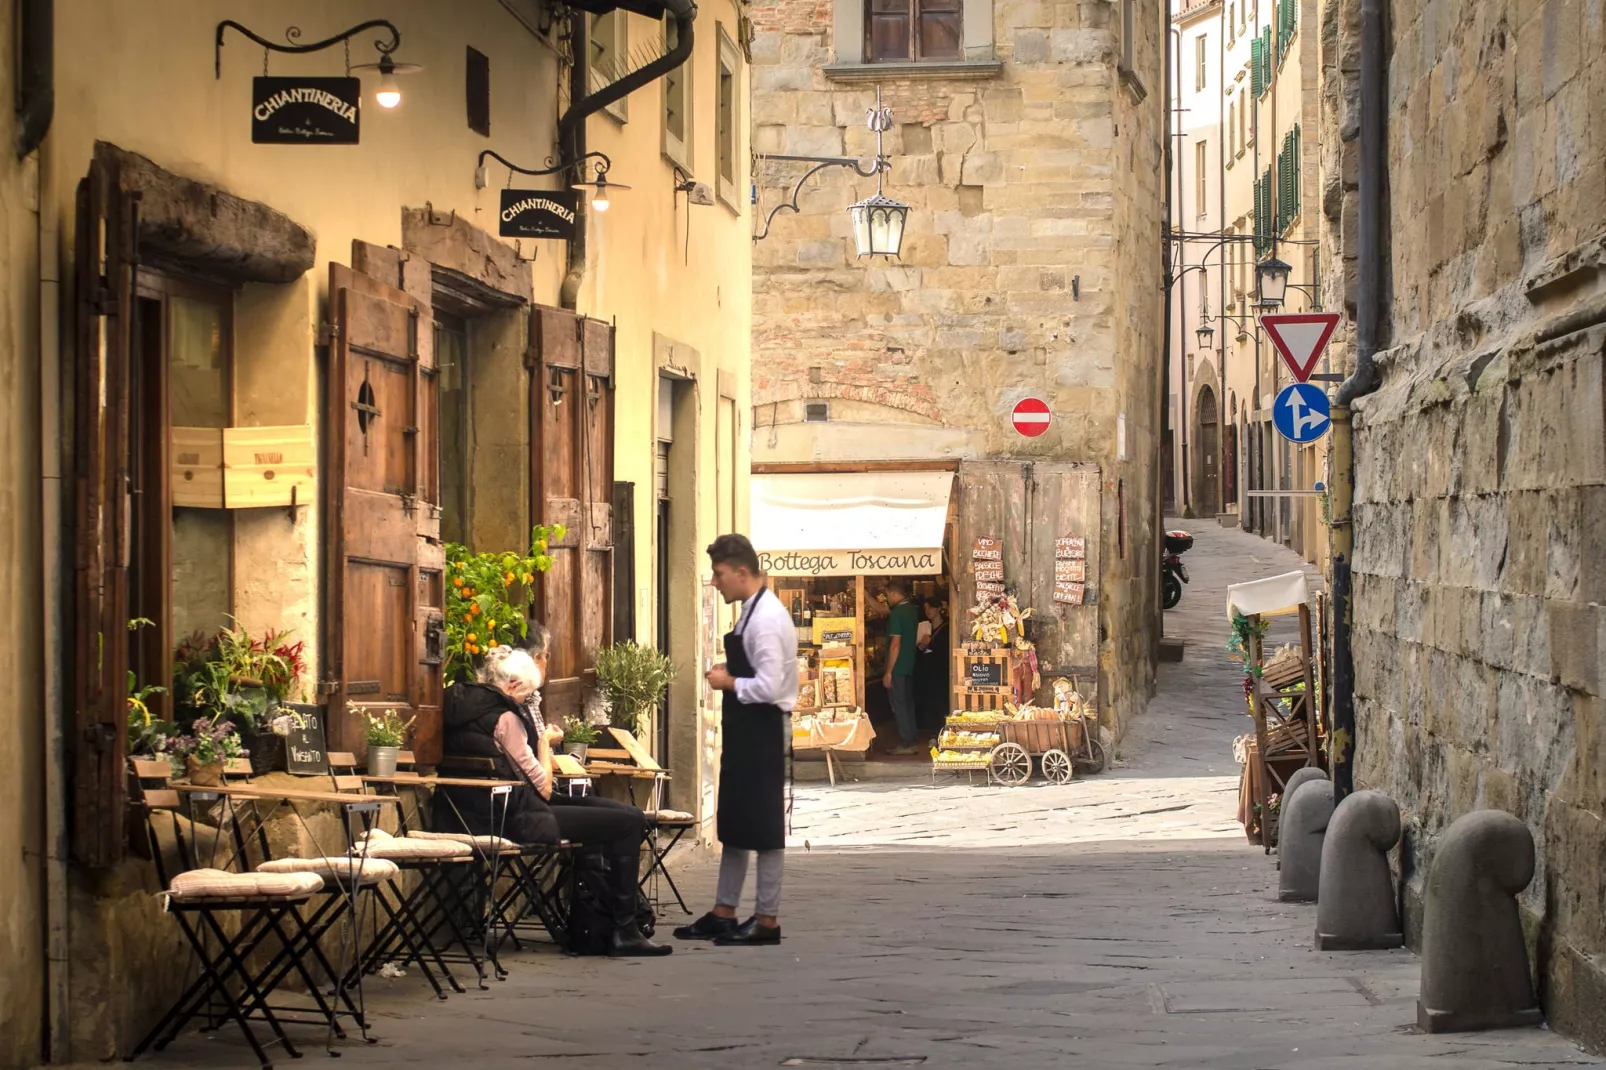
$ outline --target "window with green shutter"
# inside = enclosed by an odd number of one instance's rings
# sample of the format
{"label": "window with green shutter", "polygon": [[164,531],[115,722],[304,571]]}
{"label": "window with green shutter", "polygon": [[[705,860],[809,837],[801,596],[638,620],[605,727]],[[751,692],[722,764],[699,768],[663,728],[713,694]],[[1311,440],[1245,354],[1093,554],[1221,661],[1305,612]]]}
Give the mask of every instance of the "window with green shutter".
{"label": "window with green shutter", "polygon": [[1264,87],[1262,56],[1263,44],[1261,39],[1257,37],[1251,43],[1251,97],[1257,100],[1263,95]]}

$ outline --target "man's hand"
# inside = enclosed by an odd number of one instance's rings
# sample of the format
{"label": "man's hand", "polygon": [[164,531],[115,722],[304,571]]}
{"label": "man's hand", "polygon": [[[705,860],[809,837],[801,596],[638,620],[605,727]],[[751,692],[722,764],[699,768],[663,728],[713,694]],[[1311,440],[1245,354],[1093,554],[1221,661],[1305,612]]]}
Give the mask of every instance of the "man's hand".
{"label": "man's hand", "polygon": [[715,690],[724,691],[734,691],[735,678],[731,676],[723,662],[712,667],[705,675],[708,685]]}
{"label": "man's hand", "polygon": [[893,673],[889,667],[883,678],[883,686],[890,691],[893,685]]}

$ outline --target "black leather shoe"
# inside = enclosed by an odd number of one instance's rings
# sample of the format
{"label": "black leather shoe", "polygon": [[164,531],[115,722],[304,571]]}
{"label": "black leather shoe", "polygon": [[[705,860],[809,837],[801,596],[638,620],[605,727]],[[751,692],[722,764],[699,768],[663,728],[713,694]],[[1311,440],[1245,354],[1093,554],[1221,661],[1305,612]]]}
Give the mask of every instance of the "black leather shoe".
{"label": "black leather shoe", "polygon": [[643,936],[634,924],[615,931],[609,944],[608,953],[609,957],[657,957],[671,955],[674,949],[670,946],[658,944]]}
{"label": "black leather shoe", "polygon": [[760,924],[756,918],[750,918],[733,931],[715,938],[714,943],[719,946],[751,946],[778,945],[782,938],[780,925],[770,926]]}
{"label": "black leather shoe", "polygon": [[735,919],[726,919],[709,912],[692,924],[676,928],[672,933],[675,938],[681,940],[713,940],[731,933],[737,929],[739,924]]}

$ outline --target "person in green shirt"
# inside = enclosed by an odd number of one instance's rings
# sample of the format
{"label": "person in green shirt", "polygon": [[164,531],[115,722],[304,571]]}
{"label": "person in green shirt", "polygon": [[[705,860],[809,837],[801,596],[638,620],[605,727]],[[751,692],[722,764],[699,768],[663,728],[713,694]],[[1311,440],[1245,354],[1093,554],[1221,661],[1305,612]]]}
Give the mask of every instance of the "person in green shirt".
{"label": "person in green shirt", "polygon": [[917,655],[918,611],[914,603],[909,600],[907,584],[898,578],[887,582],[885,593],[890,609],[888,620],[889,645],[886,672],[883,679],[898,729],[900,745],[891,753],[903,755],[919,753],[916,743],[917,725],[914,692],[914,674]]}

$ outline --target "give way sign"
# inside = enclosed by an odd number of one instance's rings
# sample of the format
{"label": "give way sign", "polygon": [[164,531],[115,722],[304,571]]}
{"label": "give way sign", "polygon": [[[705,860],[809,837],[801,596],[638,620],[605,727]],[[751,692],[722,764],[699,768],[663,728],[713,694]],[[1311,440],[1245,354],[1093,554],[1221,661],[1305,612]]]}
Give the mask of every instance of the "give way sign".
{"label": "give way sign", "polygon": [[1307,381],[1334,333],[1340,318],[1338,313],[1301,313],[1297,314],[1265,314],[1260,317],[1261,324],[1297,382],[1303,383]]}
{"label": "give way sign", "polygon": [[1051,420],[1049,405],[1041,399],[1029,396],[1017,403],[1012,410],[1011,418],[1014,429],[1024,437],[1039,437],[1047,431]]}

